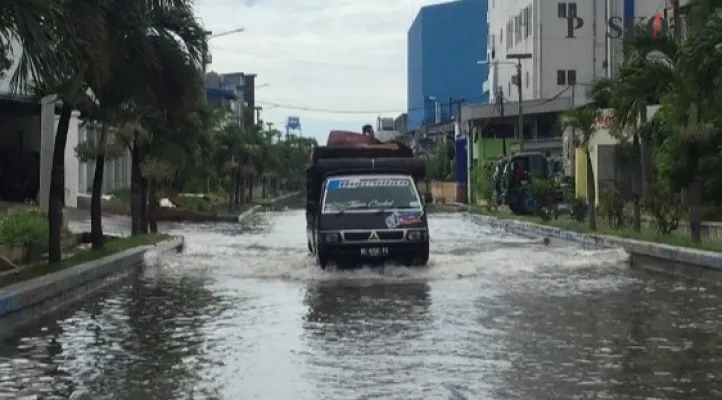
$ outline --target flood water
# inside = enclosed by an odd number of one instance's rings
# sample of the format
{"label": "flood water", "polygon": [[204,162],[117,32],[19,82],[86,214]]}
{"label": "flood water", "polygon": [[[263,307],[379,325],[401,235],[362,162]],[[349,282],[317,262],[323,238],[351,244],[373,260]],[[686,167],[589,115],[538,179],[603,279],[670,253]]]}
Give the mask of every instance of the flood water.
{"label": "flood water", "polygon": [[338,272],[320,270],[307,253],[302,210],[259,214],[247,225],[173,226],[173,232],[185,235],[188,244],[184,254],[164,256],[151,262],[141,278],[46,321],[0,346],[0,398],[57,399],[230,399],[309,400],[340,399],[722,399],[722,349],[718,319],[722,315],[721,294],[712,287],[629,269],[625,252],[616,250],[592,251],[572,247],[551,247],[476,224],[463,214],[432,214],[432,257],[427,269],[395,267]]}

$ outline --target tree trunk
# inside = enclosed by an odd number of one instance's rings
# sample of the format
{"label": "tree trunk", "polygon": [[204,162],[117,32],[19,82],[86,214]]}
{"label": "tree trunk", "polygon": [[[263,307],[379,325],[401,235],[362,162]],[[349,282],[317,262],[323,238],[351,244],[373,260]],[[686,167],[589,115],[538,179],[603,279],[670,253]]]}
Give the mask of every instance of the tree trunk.
{"label": "tree trunk", "polygon": [[268,180],[267,177],[262,177],[261,182],[261,192],[262,190],[261,197],[262,199],[266,199],[267,195],[266,188],[267,190],[267,184]]}
{"label": "tree trunk", "polygon": [[241,169],[239,167],[238,178],[238,202],[239,200],[238,206],[239,208],[244,206],[246,202],[246,196],[245,192],[246,188],[246,183],[245,176]]}
{"label": "tree trunk", "polygon": [[62,252],[61,236],[63,224],[63,213],[65,189],[65,173],[64,169],[65,151],[70,120],[72,113],[72,106],[66,102],[63,103],[54,142],[53,156],[50,183],[48,205],[49,243],[49,263],[53,264],[61,262]]}
{"label": "tree trunk", "polygon": [[91,216],[91,241],[93,249],[101,249],[104,245],[104,236],[102,222],[102,192],[105,157],[105,149],[107,141],[107,136],[109,127],[107,121],[103,121],[102,127],[97,147],[97,153],[95,159],[95,166],[92,189],[90,210]]}
{"label": "tree trunk", "polygon": [[[653,173],[652,156],[650,138],[645,135],[640,138],[640,144],[639,153],[640,159],[641,185],[641,193],[643,198],[650,196],[653,179]],[[640,113],[641,124],[646,124],[647,120],[647,111],[645,105]]]}
{"label": "tree trunk", "polygon": [[229,213],[233,211],[236,200],[236,182],[235,175],[236,177],[235,168],[231,168],[229,178],[228,197],[229,203],[228,207],[229,209]]}
{"label": "tree trunk", "polygon": [[158,200],[157,191],[158,187],[157,183],[153,182],[149,182],[148,187],[148,221],[149,229],[150,233],[154,234],[158,233],[158,222],[157,218],[158,214]]}
{"label": "tree trunk", "polygon": [[254,183],[255,183],[253,175],[249,175],[248,178],[248,201],[249,203],[253,201],[253,197]]}
{"label": "tree trunk", "polygon": [[699,153],[698,144],[693,142],[687,145],[687,176],[688,182],[687,191],[687,203],[689,206],[689,219],[691,238],[694,243],[701,243],[701,225],[702,221],[701,208],[701,188],[698,171],[699,167]]}
{"label": "tree trunk", "polygon": [[[141,169],[140,178],[140,197],[141,201],[140,224],[142,234],[146,234],[149,232],[148,221],[148,195],[149,183],[147,178],[143,175]],[[143,163],[149,153],[149,149],[147,144],[142,144],[140,147],[140,162],[139,167]]]}
{"label": "tree trunk", "polygon": [[134,236],[143,234],[142,223],[143,206],[142,189],[141,152],[140,145],[137,137],[133,142],[131,150],[131,234]]}
{"label": "tree trunk", "polygon": [[140,183],[141,183],[140,188],[141,205],[140,224],[142,234],[146,234],[149,232],[148,219],[149,210],[148,203],[148,189],[149,187],[147,178],[141,176]]}
{"label": "tree trunk", "polygon": [[589,227],[592,231],[597,229],[596,220],[596,211],[595,207],[596,199],[596,194],[594,178],[594,172],[592,168],[592,162],[589,150],[585,150],[586,157],[587,171],[587,183],[586,181],[587,189],[587,197],[588,215]]}
{"label": "tree trunk", "polygon": [[[637,232],[641,232],[641,197],[642,187],[645,185],[643,177],[644,161],[640,158],[640,162],[634,163],[633,172],[633,229]],[[639,135],[635,133],[633,136],[633,153],[635,157],[642,154]]]}

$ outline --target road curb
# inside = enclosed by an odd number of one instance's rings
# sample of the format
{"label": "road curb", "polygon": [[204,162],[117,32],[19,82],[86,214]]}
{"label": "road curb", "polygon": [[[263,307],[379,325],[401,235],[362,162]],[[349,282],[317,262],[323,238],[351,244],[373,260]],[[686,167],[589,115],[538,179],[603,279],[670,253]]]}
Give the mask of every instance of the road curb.
{"label": "road curb", "polygon": [[239,222],[241,222],[252,215],[258,210],[262,207],[260,205],[256,205],[254,206],[253,206],[249,209],[238,215],[237,220]]}
{"label": "road curb", "polygon": [[[622,238],[607,235],[585,234],[561,229],[555,227],[517,220],[509,220],[483,215],[471,214],[472,220],[501,228],[516,234],[528,236],[539,236],[558,239],[597,248],[622,248],[631,255],[634,264],[634,256],[649,258],[651,262],[644,263],[644,267],[664,272],[670,272],[676,275],[690,276],[679,271],[679,267],[688,266],[709,269],[722,272],[722,253],[681,247],[632,239]],[[671,264],[663,267],[655,266],[653,260],[660,260]]]}
{"label": "road curb", "polygon": [[285,195],[274,198],[267,201],[267,204],[260,205],[256,205],[247,210],[238,216],[238,222],[242,222],[244,220],[257,212],[261,209],[265,207],[272,207],[276,202],[280,201],[296,196],[300,194],[300,192],[293,192]]}
{"label": "road curb", "polygon": [[0,339],[10,336],[18,329],[27,326],[47,315],[75,302],[80,301],[89,296],[140,271],[147,257],[155,257],[170,251],[181,251],[184,245],[184,237],[177,236],[154,245],[136,247],[115,254],[22,282],[0,288]]}

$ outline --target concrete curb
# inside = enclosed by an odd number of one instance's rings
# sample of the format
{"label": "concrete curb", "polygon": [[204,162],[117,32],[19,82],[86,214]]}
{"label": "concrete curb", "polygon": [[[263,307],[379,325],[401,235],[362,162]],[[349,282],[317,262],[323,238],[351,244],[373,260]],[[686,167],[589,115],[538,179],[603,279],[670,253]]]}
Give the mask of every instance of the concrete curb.
{"label": "concrete curb", "polygon": [[237,220],[238,222],[242,222],[244,220],[249,217],[262,207],[263,206],[258,205],[254,205],[256,206],[253,206],[249,209],[238,215]]}
{"label": "concrete curb", "polygon": [[268,200],[268,205],[256,205],[247,210],[238,216],[238,222],[242,222],[244,220],[257,212],[264,207],[273,206],[273,203],[293,197],[301,193],[299,192],[293,192],[285,195]]}
{"label": "concrete curb", "polygon": [[10,336],[15,331],[65,306],[83,299],[139,271],[148,256],[153,257],[172,250],[181,251],[185,240],[181,237],[174,237],[170,239],[152,246],[141,246],[36,278],[14,284],[0,289],[0,339]]}
{"label": "concrete curb", "polygon": [[598,248],[622,248],[632,255],[639,255],[678,264],[683,264],[722,271],[722,253],[680,247],[631,239],[622,238],[606,235],[583,234],[554,227],[517,220],[507,220],[483,215],[471,214],[473,220],[499,227],[514,233],[529,236],[541,236],[559,239]]}

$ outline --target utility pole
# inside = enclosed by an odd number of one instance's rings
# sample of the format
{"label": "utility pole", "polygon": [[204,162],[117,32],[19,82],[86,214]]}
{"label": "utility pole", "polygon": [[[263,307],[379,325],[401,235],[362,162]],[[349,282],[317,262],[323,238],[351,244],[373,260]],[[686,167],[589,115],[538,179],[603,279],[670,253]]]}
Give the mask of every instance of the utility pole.
{"label": "utility pole", "polygon": [[523,81],[522,76],[522,65],[521,61],[524,59],[529,59],[533,56],[529,53],[525,53],[521,54],[507,54],[506,58],[516,60],[516,70],[517,74],[513,82],[517,85],[518,93],[518,119],[519,151],[520,153],[524,151],[523,107],[523,102],[522,85]]}
{"label": "utility pole", "polygon": [[680,11],[680,0],[672,0],[673,18],[675,38],[677,40],[681,40],[682,36],[682,21]]}
{"label": "utility pole", "polygon": [[[469,125],[467,125],[466,130],[467,165],[467,175],[466,179],[467,195],[467,201],[470,206],[473,200],[472,181],[473,159],[473,136]],[[455,103],[457,107],[456,123],[455,124],[459,134],[462,135],[462,121],[461,117],[462,113],[462,105],[466,100],[462,98],[457,99],[450,99],[450,111],[452,110],[451,105]]]}
{"label": "utility pole", "polygon": [[[500,112],[500,119],[501,119],[500,123],[503,130],[504,122],[504,97],[503,88],[500,86],[498,86],[497,93],[496,102]],[[506,157],[507,155],[507,147],[505,137],[505,132],[502,135],[502,148],[503,156]]]}

